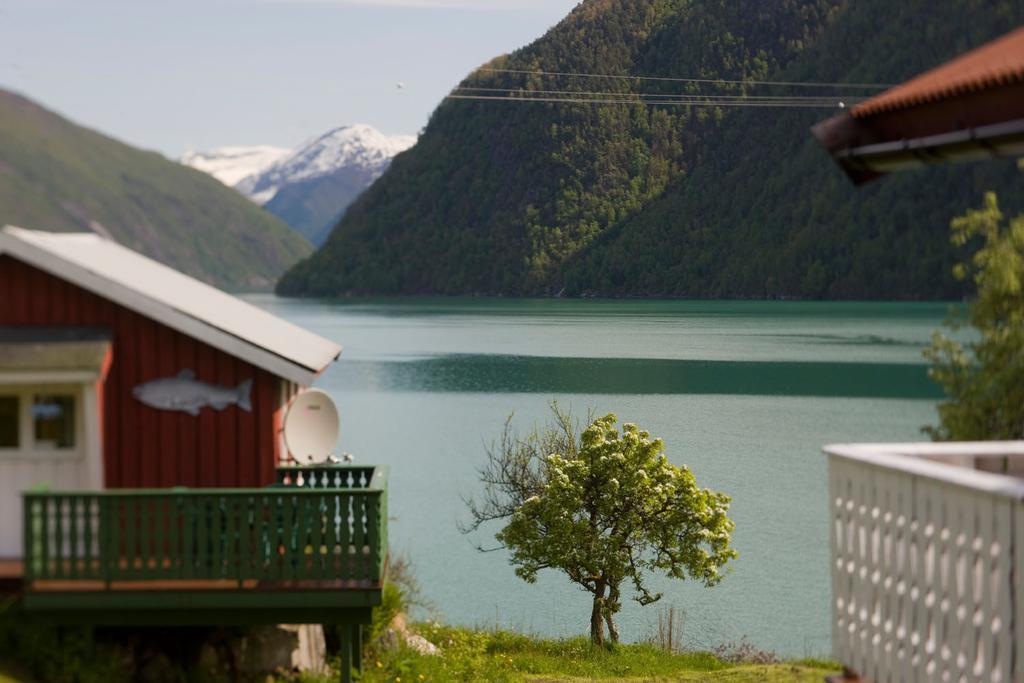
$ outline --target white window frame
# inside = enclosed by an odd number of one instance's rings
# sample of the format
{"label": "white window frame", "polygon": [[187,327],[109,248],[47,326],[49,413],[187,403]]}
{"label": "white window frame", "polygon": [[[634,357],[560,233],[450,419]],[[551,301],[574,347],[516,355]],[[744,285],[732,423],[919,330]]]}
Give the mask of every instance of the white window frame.
{"label": "white window frame", "polygon": [[[62,461],[69,462],[84,461],[84,481],[88,490],[101,490],[104,482],[102,426],[100,422],[101,409],[99,397],[100,386],[105,376],[103,368],[98,370],[24,371],[0,372],[0,392],[5,391],[25,396],[19,405],[19,410],[28,412],[27,438],[20,438],[19,449],[0,449],[0,463],[23,463],[33,461],[38,463]],[[33,395],[59,391],[70,392],[76,397],[76,437],[75,448],[43,451],[27,445],[34,442],[34,426],[31,421],[31,401]]]}
{"label": "white window frame", "polygon": [[[82,384],[52,383],[36,382],[31,384],[0,384],[0,397],[16,396],[19,402],[19,446],[15,448],[0,448],[0,459],[50,460],[57,459],[83,459],[87,451],[84,390]],[[75,438],[73,448],[38,448],[35,442],[35,427],[31,408],[37,395],[58,395],[71,396],[74,403]]]}

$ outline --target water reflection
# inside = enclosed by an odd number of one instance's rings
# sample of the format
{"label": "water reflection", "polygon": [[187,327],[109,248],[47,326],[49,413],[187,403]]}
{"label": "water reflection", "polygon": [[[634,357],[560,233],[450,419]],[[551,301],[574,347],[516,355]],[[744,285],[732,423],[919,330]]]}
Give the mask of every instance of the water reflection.
{"label": "water reflection", "polygon": [[657,394],[661,395],[694,394],[933,399],[941,398],[941,392],[928,377],[925,365],[886,363],[865,363],[689,360],[637,358],[575,358],[507,355],[453,354],[413,360],[353,361],[341,364],[333,380],[346,387],[371,387],[395,391],[489,393]]}

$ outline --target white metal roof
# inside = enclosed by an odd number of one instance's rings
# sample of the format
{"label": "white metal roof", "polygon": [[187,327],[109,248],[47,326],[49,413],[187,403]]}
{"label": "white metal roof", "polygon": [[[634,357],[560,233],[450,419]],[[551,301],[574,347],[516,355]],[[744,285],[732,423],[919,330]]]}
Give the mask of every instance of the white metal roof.
{"label": "white metal roof", "polygon": [[0,254],[6,254],[110,300],[279,376],[302,385],[309,385],[318,373],[338,357],[342,348],[335,343],[281,319],[206,284],[113,242],[89,233],[52,233],[5,226],[0,231]]}

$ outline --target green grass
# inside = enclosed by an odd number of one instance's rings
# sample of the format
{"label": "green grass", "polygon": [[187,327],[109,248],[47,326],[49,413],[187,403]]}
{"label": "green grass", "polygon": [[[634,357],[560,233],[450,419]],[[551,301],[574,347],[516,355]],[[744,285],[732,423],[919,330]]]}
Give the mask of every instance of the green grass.
{"label": "green grass", "polygon": [[[489,683],[581,683],[585,681],[749,683],[822,683],[826,675],[838,673],[839,665],[825,661],[808,660],[770,664],[736,664],[725,662],[706,652],[667,653],[649,644],[622,645],[609,649],[592,647],[586,638],[550,640],[502,631],[478,630],[424,623],[416,628],[418,632],[443,650],[439,656],[425,656],[407,648],[372,654],[364,661],[363,683],[442,683],[446,682]],[[38,680],[66,680],[103,681],[112,679],[75,649],[74,654],[67,654]],[[0,683],[31,683],[35,680],[23,672],[28,669],[11,665],[12,658],[0,663]],[[337,674],[324,677],[304,675],[297,679],[306,683],[335,683]],[[294,677],[279,680],[295,683]]]}
{"label": "green grass", "polygon": [[366,683],[417,683],[453,681],[488,681],[494,683],[535,682],[575,682],[597,680],[632,681],[698,681],[740,683],[767,681],[821,682],[825,676],[837,672],[838,665],[812,660],[774,664],[729,664],[706,652],[667,653],[649,644],[622,645],[609,649],[592,647],[587,639],[546,640],[502,631],[485,631],[426,624],[419,627],[418,632],[443,650],[440,656],[425,656],[406,648],[375,654],[364,663],[365,671],[362,680]]}

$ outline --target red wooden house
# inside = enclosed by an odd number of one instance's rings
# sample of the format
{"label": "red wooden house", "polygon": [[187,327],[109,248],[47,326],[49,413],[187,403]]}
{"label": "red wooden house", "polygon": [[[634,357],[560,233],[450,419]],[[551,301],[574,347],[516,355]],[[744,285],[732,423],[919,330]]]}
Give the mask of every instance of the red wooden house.
{"label": "red wooden house", "polygon": [[160,611],[175,610],[181,623],[217,623],[229,608],[238,612],[231,620],[309,623],[365,621],[379,594],[386,545],[383,470],[371,467],[291,466],[280,428],[289,401],[340,355],[340,346],[117,244],[91,234],[56,234],[6,227],[0,230],[0,520],[0,566],[24,579],[25,606],[64,617],[130,623],[175,621]]}

